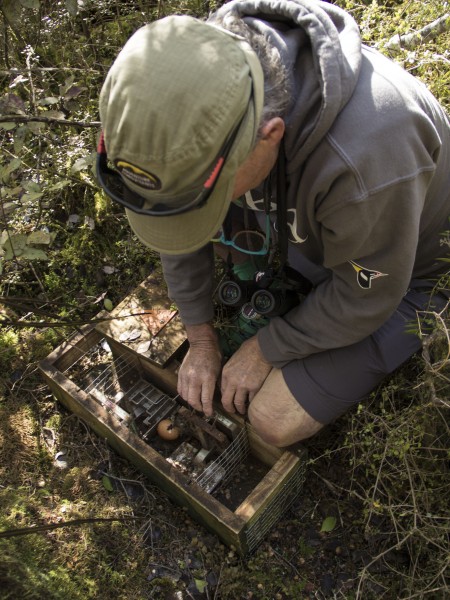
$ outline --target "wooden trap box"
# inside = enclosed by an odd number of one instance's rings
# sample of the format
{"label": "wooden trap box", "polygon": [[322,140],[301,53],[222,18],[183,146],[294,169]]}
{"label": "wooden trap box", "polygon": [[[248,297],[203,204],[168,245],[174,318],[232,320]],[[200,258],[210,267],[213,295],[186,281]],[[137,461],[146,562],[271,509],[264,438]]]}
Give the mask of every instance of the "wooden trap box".
{"label": "wooden trap box", "polygon": [[[142,294],[148,284],[148,280],[115,310],[122,316],[95,327],[88,327],[61,345],[40,363],[41,372],[56,398],[71,411],[82,419],[120,454],[129,460],[174,501],[188,510],[192,517],[218,536],[225,544],[234,546],[242,556],[252,552],[298,495],[304,481],[306,458],[304,451],[292,452],[276,448],[265,443],[240,416],[226,414],[217,403],[215,416],[208,419],[190,409],[176,393],[177,370],[179,366],[179,357],[186,345],[184,336],[174,316],[164,312],[162,328],[145,326],[141,335],[142,316],[134,316],[135,322],[120,325],[125,305],[133,307],[133,315],[152,311],[152,323],[157,311],[168,311],[170,307],[153,305],[149,308],[153,284]],[[164,357],[160,362],[151,350],[154,337],[167,335],[173,339],[159,341],[154,346],[164,348]],[[170,420],[162,438],[158,433],[158,423]],[[127,338],[123,331],[135,332]],[[143,297],[147,306],[141,305]]]}

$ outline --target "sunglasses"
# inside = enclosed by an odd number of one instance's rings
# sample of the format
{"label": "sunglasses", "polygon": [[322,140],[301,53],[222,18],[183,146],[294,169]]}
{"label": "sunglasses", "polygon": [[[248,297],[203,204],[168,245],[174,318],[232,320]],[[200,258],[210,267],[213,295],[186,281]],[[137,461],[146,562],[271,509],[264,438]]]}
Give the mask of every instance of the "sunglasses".
{"label": "sunglasses", "polygon": [[[183,194],[183,199],[187,198],[186,202],[175,208],[160,202],[149,208],[143,208],[148,200],[126,186],[120,173],[116,170],[109,167],[103,131],[101,135],[97,149],[97,159],[96,168],[98,182],[107,195],[122,206],[138,214],[155,217],[162,216],[172,216],[179,215],[204,206],[214,190],[216,184],[236,138],[244,117],[243,117],[223,145],[216,158],[209,176],[203,184],[189,194]],[[174,196],[171,200],[178,200]]]}
{"label": "sunglasses", "polygon": [[265,226],[265,235],[261,232],[252,230],[245,230],[237,232],[231,239],[228,240],[222,228],[220,237],[210,240],[213,242],[220,243],[233,248],[245,254],[259,256],[263,256],[268,253],[270,246],[270,219],[269,215],[266,215]]}

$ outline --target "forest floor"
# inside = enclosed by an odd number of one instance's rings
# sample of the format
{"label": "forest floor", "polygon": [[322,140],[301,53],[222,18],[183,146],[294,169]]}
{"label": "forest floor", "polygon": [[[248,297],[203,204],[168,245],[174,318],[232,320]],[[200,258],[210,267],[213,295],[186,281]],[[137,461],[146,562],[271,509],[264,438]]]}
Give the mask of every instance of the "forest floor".
{"label": "forest floor", "polygon": [[[355,475],[347,440],[353,415],[342,418],[305,444],[309,457],[306,479],[300,494],[252,555],[243,558],[198,524],[122,457],[118,455],[80,420],[56,402],[47,388],[30,374],[33,389],[23,385],[12,385],[8,400],[3,406],[1,418],[3,466],[0,501],[9,529],[46,524],[60,525],[53,530],[0,540],[0,598],[64,598],[69,592],[72,598],[110,598],[113,588],[121,599],[157,598],[162,600],[207,599],[253,599],[340,598],[389,599],[399,598],[399,579],[406,577],[412,560],[405,546],[392,543],[389,518],[368,505],[366,492],[374,482]],[[63,523],[78,519],[114,519],[118,520],[79,523],[63,527]]]}

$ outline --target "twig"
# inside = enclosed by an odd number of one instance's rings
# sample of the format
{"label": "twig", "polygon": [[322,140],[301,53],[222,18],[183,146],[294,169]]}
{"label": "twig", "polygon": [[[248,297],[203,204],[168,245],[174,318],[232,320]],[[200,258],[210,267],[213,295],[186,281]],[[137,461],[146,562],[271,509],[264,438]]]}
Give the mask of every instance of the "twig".
{"label": "twig", "polygon": [[[62,72],[67,71],[71,73],[75,71],[81,71],[86,72],[86,68],[72,67],[42,67],[32,66],[30,70],[33,72]],[[25,70],[19,68],[13,67],[8,70],[0,70],[0,77],[6,77],[12,75],[17,75],[25,72]],[[100,73],[99,70],[90,69],[90,73]]]}
{"label": "twig", "polygon": [[450,30],[450,13],[446,13],[446,14],[429,24],[415,32],[402,35],[398,34],[392,36],[384,46],[384,48],[392,52],[397,53],[403,49],[412,50],[422,43],[433,39],[443,32]]}
{"label": "twig", "polygon": [[145,312],[139,312],[137,313],[131,313],[114,317],[103,317],[85,320],[72,320],[48,321],[13,321],[0,316],[0,327],[5,326],[21,328],[28,328],[26,327],[37,328],[77,326],[100,323],[107,321],[119,320],[131,317],[135,317],[145,315]]}
{"label": "twig", "polygon": [[131,516],[126,515],[122,517],[112,518],[95,518],[77,519],[60,523],[35,526],[6,530],[0,532],[0,538],[5,538],[14,537],[38,533],[65,527],[68,526],[75,526],[89,523],[102,522],[112,522],[116,521],[121,522],[127,520],[135,520],[144,518],[145,517]]}
{"label": "twig", "polygon": [[155,497],[145,486],[143,483],[137,480],[129,479],[115,476],[107,472],[99,470],[99,474],[100,474],[116,481],[120,484],[124,493],[128,496],[128,494],[125,489],[124,484],[129,483],[134,484],[142,488],[144,492],[150,496],[154,499]]}
{"label": "twig", "polygon": [[23,123],[34,122],[39,122],[49,124],[55,124],[65,126],[69,126],[91,128],[98,128],[102,124],[98,121],[74,121],[63,119],[26,115],[6,115],[0,116],[0,123],[7,122]]}
{"label": "twig", "polygon": [[318,473],[314,470],[312,470],[312,474],[313,472],[317,477],[321,479],[322,481],[331,492],[336,495],[339,496],[341,495],[337,487],[331,482],[327,479],[323,477]]}
{"label": "twig", "polygon": [[219,591],[219,585],[222,573],[223,565],[223,563],[221,563],[218,577],[215,591],[214,595],[213,600],[217,600],[215,599],[219,597],[217,595]]}
{"label": "twig", "polygon": [[355,497],[363,502],[366,501],[364,497],[354,490],[348,490],[331,482],[323,477],[318,473],[316,471],[312,470],[313,473],[322,480],[325,484],[334,494],[339,495],[339,491],[350,495]]}
{"label": "twig", "polygon": [[273,554],[277,557],[279,561],[285,564],[286,564],[297,576],[299,572],[298,570],[293,563],[292,563],[278,552],[274,549],[272,545],[269,545],[270,549]]}
{"label": "twig", "polygon": [[364,567],[359,578],[358,585],[356,592],[356,600],[363,599],[362,590],[364,583],[365,574],[369,572],[370,567],[377,563],[382,557],[386,555],[393,550],[398,549],[405,544],[407,540],[415,534],[416,534],[416,530],[412,528],[403,540],[394,544],[386,549],[375,557],[366,565]]}

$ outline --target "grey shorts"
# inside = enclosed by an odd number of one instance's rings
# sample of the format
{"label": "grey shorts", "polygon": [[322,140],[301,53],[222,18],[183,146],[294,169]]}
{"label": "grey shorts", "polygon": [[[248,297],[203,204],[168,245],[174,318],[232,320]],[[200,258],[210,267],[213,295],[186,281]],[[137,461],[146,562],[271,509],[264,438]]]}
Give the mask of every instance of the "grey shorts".
{"label": "grey shorts", "polygon": [[[383,379],[387,375],[391,373],[422,347],[418,336],[407,331],[411,329],[411,324],[417,324],[416,311],[426,310],[430,303],[430,293],[421,289],[412,287],[405,296],[397,309],[388,321],[367,338],[350,346],[319,353],[300,360],[292,361],[282,369],[285,381],[291,392],[305,411],[318,422],[326,424],[332,421],[365,398]],[[448,301],[445,294],[433,296],[434,310],[442,310]]]}

